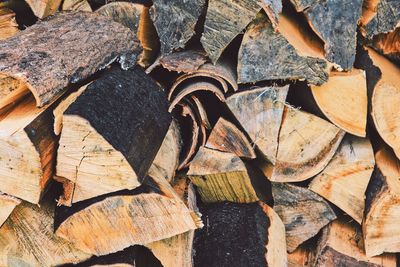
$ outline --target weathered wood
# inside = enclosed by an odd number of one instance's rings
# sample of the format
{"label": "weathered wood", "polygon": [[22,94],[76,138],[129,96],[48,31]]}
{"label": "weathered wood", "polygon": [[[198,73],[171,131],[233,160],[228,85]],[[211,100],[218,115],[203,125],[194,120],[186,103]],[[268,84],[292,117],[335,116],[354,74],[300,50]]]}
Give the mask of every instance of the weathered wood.
{"label": "weathered wood", "polygon": [[1,193],[0,194],[0,208],[1,206],[0,213],[0,227],[2,226],[16,206],[18,206],[21,202],[22,201],[14,197]]}
{"label": "weathered wood", "polygon": [[[327,68],[327,64],[324,59],[311,56],[306,50],[300,51],[294,47],[294,42],[289,42],[285,36],[280,33],[274,31],[272,25],[268,20],[266,16],[260,13],[256,19],[249,25],[245,34],[239,51],[238,68],[238,83],[252,83],[264,80],[287,79],[294,80],[298,79],[302,80],[306,80],[310,83],[320,85],[327,81],[328,77],[326,72]],[[296,27],[291,27],[289,30],[293,38],[300,39],[300,43],[307,47],[308,45],[302,38]],[[294,26],[282,15],[278,26],[280,31],[284,31],[283,23]]]}
{"label": "weathered wood", "polygon": [[252,159],[257,158],[253,147],[248,139],[243,132],[239,129],[232,123],[221,117],[214,126],[214,127],[209,136],[206,145],[207,148],[215,149],[220,151],[232,153],[240,157]]}
{"label": "weathered wood", "polygon": [[366,193],[365,216],[363,222],[363,231],[366,255],[371,257],[378,255],[384,252],[400,252],[400,242],[398,241],[399,231],[397,225],[400,215],[400,162],[389,148],[384,147],[375,154],[376,166]]}
{"label": "weathered wood", "polygon": [[356,45],[357,24],[361,16],[363,0],[357,0],[351,1],[343,0],[327,0],[323,1],[316,1],[303,12],[305,13],[313,30],[317,33],[324,42],[325,46],[326,57],[329,61],[338,65],[337,68],[347,70],[351,70],[355,59]]}
{"label": "weathered wood", "polygon": [[289,86],[282,87],[263,87],[237,93],[227,98],[226,103],[230,110],[246,131],[251,139],[254,145],[256,145],[270,162],[275,163],[278,145],[278,136],[281,125],[285,100],[288,92]]}
{"label": "weathered wood", "polygon": [[207,58],[203,52],[191,50],[186,50],[188,51],[175,52],[167,55],[159,59],[159,64],[170,71],[182,72],[187,73],[192,73],[196,71],[209,60]]}
{"label": "weathered wood", "polygon": [[376,50],[390,59],[398,63],[400,62],[400,27],[395,30],[386,34],[381,34],[375,35],[370,45]]}
{"label": "weathered wood", "polygon": [[305,188],[283,183],[272,183],[272,193],[274,201],[274,209],[282,220],[285,226],[287,247],[288,252],[294,252],[299,245],[313,237],[326,225],[330,222],[337,218],[333,210],[325,200],[313,192]]}
{"label": "weathered wood", "polygon": [[53,15],[57,12],[61,4],[62,0],[39,0],[41,1],[33,0],[25,0],[29,5],[31,8],[33,12],[38,18],[42,19],[48,16]]}
{"label": "weathered wood", "polygon": [[66,184],[72,184],[73,190],[66,190],[60,204],[66,205],[107,193],[125,189],[132,189],[138,186],[145,177],[164,139],[171,121],[170,115],[167,111],[168,102],[162,89],[140,69],[137,67],[132,70],[126,71],[114,68],[106,72],[98,79],[89,85],[79,96],[73,95],[76,100],[66,108],[64,114],[57,113],[56,116],[62,116],[62,130],[57,158],[57,169],[56,174]]}
{"label": "weathered wood", "polygon": [[359,22],[360,26],[364,26],[370,22],[376,15],[377,11],[377,7],[381,0],[367,0],[363,1],[362,11],[362,15]]}
{"label": "weathered wood", "polygon": [[[366,23],[364,27],[366,35],[369,37],[371,37],[380,33],[385,33],[392,32],[395,28],[400,27],[400,3],[395,0],[381,0],[377,4],[377,6],[375,1],[372,2],[376,8],[371,15],[371,12],[366,20]],[[370,0],[366,2],[371,2]]]}
{"label": "weathered wood", "polygon": [[86,0],[64,0],[62,6],[62,10],[75,10],[91,12],[92,10],[92,9],[88,1]]}
{"label": "weathered wood", "polygon": [[334,125],[314,115],[286,106],[285,109],[281,129],[279,135],[279,141],[276,164],[267,171],[267,176],[271,181],[282,182],[290,182],[303,181],[317,174],[322,171],[332,158],[338,147],[345,133]]}
{"label": "weathered wood", "polygon": [[347,221],[343,218],[334,221],[322,230],[322,235],[319,239],[315,261],[313,266],[320,267],[348,266],[351,267],[396,267],[396,256],[392,254],[385,254],[375,257],[369,257],[365,255],[363,247],[362,235],[360,227],[356,223]]}
{"label": "weathered wood", "polygon": [[285,241],[284,226],[276,214],[273,209],[264,204],[258,203],[240,204],[225,202],[221,203],[205,205],[200,210],[206,223],[205,227],[196,233],[194,245],[195,254],[194,259],[194,266],[208,266],[212,267],[221,266],[287,266],[286,247]]}
{"label": "weathered wood", "polygon": [[294,6],[296,10],[297,11],[299,12],[303,11],[313,5],[317,3],[320,0],[290,0],[291,2]]}
{"label": "weathered wood", "polygon": [[314,98],[318,106],[325,116],[333,123],[340,128],[351,134],[362,137],[365,137],[366,133],[367,113],[368,106],[367,87],[365,72],[355,69],[348,73],[340,72],[331,71],[328,82],[320,86],[311,86],[311,90]]}
{"label": "weathered wood", "polygon": [[360,224],[363,217],[365,202],[365,194],[375,163],[373,150],[370,141],[367,139],[346,135],[342,141],[336,153],[324,170],[313,179],[309,185],[309,188],[334,204],[349,215]]}
{"label": "weathered wood", "polygon": [[15,13],[10,9],[4,7],[0,7],[0,40],[4,40],[18,33],[19,32],[18,25],[16,22],[15,17]]}
{"label": "weathered wood", "polygon": [[206,2],[205,0],[193,0],[189,1],[183,0],[154,0],[153,5],[150,9],[150,13],[161,42],[161,55],[165,55],[181,48],[184,48],[186,44],[195,33],[195,26],[205,6]]}
{"label": "weathered wood", "polygon": [[[65,92],[68,83],[75,83],[86,78],[98,70],[103,68],[118,59],[124,69],[133,65],[140,51],[138,42],[132,36],[132,32],[128,29],[106,17],[87,12],[67,12],[58,14],[45,21],[41,21],[25,30],[21,33],[0,43],[0,74],[18,79],[21,83],[25,83],[27,88],[32,92],[36,99],[38,106],[42,106],[52,101]],[[4,98],[10,98],[14,97],[15,92],[11,92]]]}

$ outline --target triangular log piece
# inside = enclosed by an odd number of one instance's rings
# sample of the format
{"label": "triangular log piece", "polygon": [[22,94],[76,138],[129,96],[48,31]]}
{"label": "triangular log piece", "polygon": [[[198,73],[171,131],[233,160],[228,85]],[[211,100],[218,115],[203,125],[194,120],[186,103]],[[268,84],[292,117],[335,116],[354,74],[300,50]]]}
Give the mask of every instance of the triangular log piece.
{"label": "triangular log piece", "polygon": [[185,48],[186,43],[188,42],[195,33],[195,26],[206,5],[206,0],[154,0],[153,5],[150,9],[150,13],[161,42],[161,55],[166,55],[180,48]]}
{"label": "triangular log piece", "polygon": [[395,0],[382,0],[378,1],[372,0],[374,1],[365,1],[368,2],[372,2],[372,5],[375,6],[375,10],[367,16],[365,27],[364,25],[366,35],[369,37],[382,33],[386,33],[391,32],[396,28],[400,26],[400,5],[399,1]]}
{"label": "triangular log piece", "polygon": [[257,146],[269,161],[274,164],[275,164],[278,145],[278,136],[281,125],[285,101],[288,92],[289,86],[285,86],[283,87],[263,87],[237,93],[227,98],[226,103],[230,110],[246,131],[252,140],[252,143]]}
{"label": "triangular log piece", "polygon": [[207,148],[215,149],[220,151],[232,153],[240,157],[251,159],[257,158],[254,149],[254,148],[244,133],[233,124],[232,122],[228,121],[221,116],[215,125],[208,138],[206,145]]}
{"label": "triangular log piece", "polygon": [[226,201],[242,203],[250,203],[263,199],[263,194],[267,189],[267,182],[265,178],[261,181],[258,177],[239,157],[232,153],[222,152],[203,147],[201,147],[189,166],[189,170],[187,174],[192,182],[197,188],[203,202],[217,202]]}
{"label": "triangular log piece", "polygon": [[365,255],[363,244],[361,229],[355,222],[348,222],[345,218],[341,218],[334,221],[323,229],[322,234],[318,242],[314,266],[319,267],[349,266],[360,267],[396,267],[396,256],[393,254],[385,254],[374,257],[369,257]]}
{"label": "triangular log piece", "polygon": [[61,4],[62,0],[39,0],[41,1],[33,0],[25,0],[29,5],[31,8],[33,12],[38,18],[42,19],[48,16],[53,15],[57,12]]}
{"label": "triangular log piece", "polygon": [[0,227],[2,226],[16,206],[18,206],[21,202],[22,201],[14,197],[4,194],[0,192]]}
{"label": "triangular log piece", "polygon": [[86,11],[91,12],[92,10],[92,9],[88,1],[86,0],[64,0],[62,6],[62,10],[71,10],[82,11]]}
{"label": "triangular log piece", "polygon": [[306,188],[283,183],[272,183],[272,191],[274,202],[274,209],[284,223],[286,231],[287,252],[293,252],[299,245],[313,237],[326,225],[333,220],[336,219],[335,213],[326,201],[315,193]]}
{"label": "triangular log piece", "polygon": [[308,247],[305,247],[299,246],[296,250],[292,252],[287,254],[288,260],[288,267],[312,267],[314,262],[314,253],[312,249]]}
{"label": "triangular log piece", "polygon": [[303,181],[312,177],[322,171],[332,158],[338,147],[345,133],[345,132],[332,124],[316,116],[294,108],[286,106],[284,111],[283,120],[279,136],[279,140],[276,164],[266,173],[271,181],[282,182],[290,182]]}
{"label": "triangular log piece", "polygon": [[194,266],[208,266],[212,267],[227,266],[270,266],[279,267],[287,266],[286,248],[284,227],[281,221],[272,208],[260,202],[256,203],[242,204],[225,202],[205,205],[199,209],[206,223],[205,227],[196,233],[194,244],[194,249],[196,252],[194,256]]}
{"label": "triangular log piece", "polygon": [[17,206],[7,220],[0,229],[0,255],[0,266],[56,266],[67,263],[76,263],[88,259],[91,255],[83,252],[77,249],[71,244],[54,234],[53,227],[55,202],[51,203],[48,198],[38,206],[25,202]]}
{"label": "triangular log piece", "polygon": [[291,22],[284,24],[285,17],[281,16],[278,27],[282,31],[288,30],[293,39],[299,40],[300,44],[304,44],[305,48],[300,51],[293,40],[289,41],[286,36],[274,30],[271,23],[265,15],[259,13],[256,19],[248,26],[240,47],[238,62],[238,83],[253,83],[258,81],[282,79],[289,80],[306,80],[310,83],[320,85],[328,80],[327,67],[326,61],[322,58],[310,56],[306,50],[313,50],[313,48],[308,47],[308,43],[304,41],[297,27],[293,27],[285,29],[286,25],[292,26]]}
{"label": "triangular log piece", "polygon": [[311,90],[314,98],[318,106],[325,116],[333,123],[340,128],[351,134],[365,138],[366,132],[367,114],[368,104],[366,75],[363,70],[354,69],[350,72],[341,72],[331,71],[328,82],[320,86],[311,86]]}
{"label": "triangular log piece", "polygon": [[12,10],[5,7],[0,7],[0,40],[4,40],[14,35],[19,32],[18,25],[16,22],[15,18],[15,14]]}
{"label": "triangular log piece", "polygon": [[334,156],[324,170],[313,179],[309,185],[309,188],[334,204],[349,215],[360,224],[363,217],[365,202],[365,193],[375,164],[374,153],[370,142],[368,139],[356,137],[350,135],[346,135],[343,140]]}
{"label": "triangular log piece", "polygon": [[[79,96],[72,95],[76,100],[72,102],[63,114],[57,113],[56,117],[62,116],[62,130],[57,158],[57,168],[56,175],[66,183],[73,183],[73,190],[64,193],[64,200],[61,204],[69,205],[73,203],[100,195],[125,189],[132,189],[140,185],[140,181],[145,177],[163,141],[171,122],[171,118],[167,110],[168,101],[162,89],[147,75],[137,67],[132,70],[126,71],[115,68],[107,71],[98,79],[81,91]],[[71,102],[68,98],[65,102]],[[64,110],[65,105],[61,104]]]}
{"label": "triangular log piece", "polygon": [[378,151],[375,156],[376,163],[377,165],[372,176],[371,181],[367,189],[366,197],[365,214],[363,222],[363,230],[366,255],[371,256],[379,255],[385,252],[400,252],[400,243],[399,239],[400,231],[398,224],[400,216],[400,162],[389,148],[385,147]]}
{"label": "triangular log piece", "polygon": [[376,50],[390,59],[398,63],[400,63],[400,27],[398,28],[392,32],[385,34],[379,34],[375,36],[374,37],[370,45]]}
{"label": "triangular log piece", "polygon": [[[140,52],[139,43],[128,28],[104,16],[87,12],[66,12],[55,15],[45,21],[40,21],[17,35],[0,42],[0,74],[16,78],[26,85],[25,90],[29,89],[35,97],[38,106],[42,106],[52,101],[65,92],[67,85],[84,79],[118,59],[124,69],[133,65],[136,61],[137,56]],[[11,92],[1,99],[15,97],[15,93]]]}
{"label": "triangular log piece", "polygon": [[379,134],[385,142],[393,148],[396,155],[400,159],[400,113],[397,111],[400,104],[400,86],[399,82],[400,68],[384,57],[380,55],[372,49],[368,48],[368,53],[374,65],[380,69],[382,76],[375,86],[372,97],[372,117],[376,128]]}
{"label": "triangular log piece", "polygon": [[53,122],[52,107],[36,108],[34,96],[26,96],[18,105],[4,111],[0,115],[0,191],[7,194],[11,195],[36,204],[38,203],[47,185],[51,179],[54,173],[56,148],[58,139],[53,132]]}
{"label": "triangular log piece", "polygon": [[356,47],[357,24],[361,16],[363,0],[357,0],[349,1],[345,0],[327,0],[323,1],[318,1],[304,11],[312,28],[324,42],[326,55],[327,60],[336,64],[338,69],[351,70],[355,59]]}

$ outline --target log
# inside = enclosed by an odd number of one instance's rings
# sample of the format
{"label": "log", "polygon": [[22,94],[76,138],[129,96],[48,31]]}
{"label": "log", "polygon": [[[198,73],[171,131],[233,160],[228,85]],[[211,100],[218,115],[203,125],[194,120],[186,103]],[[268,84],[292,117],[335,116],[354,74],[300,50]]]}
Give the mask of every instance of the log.
{"label": "log", "polygon": [[390,59],[398,63],[400,62],[400,27],[395,30],[386,34],[381,34],[375,35],[370,45],[371,46],[380,53],[384,55]]}
{"label": "log", "polygon": [[371,5],[376,8],[372,12],[365,14],[368,16],[364,20],[364,32],[366,36],[370,38],[380,33],[386,33],[391,32],[400,26],[400,5],[398,1],[394,0],[389,0],[371,1],[371,0],[366,3],[372,3]]}
{"label": "log", "polygon": [[287,249],[289,253],[295,251],[298,246],[318,234],[321,229],[330,222],[337,218],[334,212],[327,202],[315,193],[306,188],[283,183],[272,183],[272,193],[274,201],[274,204],[273,208],[282,220],[283,224],[285,225]]}
{"label": "log", "polygon": [[0,215],[0,228],[7,219],[12,212],[21,202],[22,201],[17,198],[13,197],[2,193],[0,193],[0,208],[1,206]]}
{"label": "log", "polygon": [[369,185],[367,189],[365,209],[363,224],[363,231],[366,255],[370,257],[382,254],[384,252],[400,252],[400,242],[398,241],[399,231],[397,226],[398,218],[400,214],[400,182],[398,178],[400,177],[400,162],[389,148],[384,147],[375,154],[376,166]]}
{"label": "log", "polygon": [[62,10],[68,10],[83,11],[92,12],[92,9],[88,1],[86,0],[64,0],[62,6]]}
{"label": "log", "polygon": [[153,5],[150,9],[150,14],[161,42],[161,55],[165,55],[181,48],[185,48],[186,43],[188,42],[195,33],[195,27],[199,18],[202,13],[206,3],[206,0],[192,0],[189,2],[185,0],[154,0]]}
{"label": "log", "polygon": [[54,15],[58,10],[61,4],[62,0],[39,0],[41,1],[34,0],[24,0],[28,3],[36,17],[42,19],[51,15]]}
{"label": "log", "polygon": [[348,266],[352,266],[356,267],[360,266],[371,267],[396,267],[396,256],[392,254],[384,254],[380,256],[372,257],[365,256],[363,246],[361,228],[355,222],[347,222],[342,218],[334,221],[325,228],[323,229],[322,234],[318,242],[317,252],[314,264],[313,266],[319,267]]}
{"label": "log", "polygon": [[326,121],[315,116],[309,113],[304,112],[291,107],[285,106],[282,124],[279,136],[279,142],[276,163],[273,167],[271,166],[266,171],[266,175],[271,181],[278,182],[294,182],[303,181],[310,178],[323,170],[332,158],[338,147],[344,135],[344,131]]}
{"label": "log", "polygon": [[[238,83],[253,83],[264,80],[274,80],[278,79],[293,80],[306,80],[310,83],[320,85],[328,80],[327,68],[327,64],[325,60],[319,57],[315,57],[315,54],[319,54],[314,47],[311,47],[291,21],[283,16],[280,17],[278,28],[282,31],[288,30],[287,35],[291,35],[292,40],[289,42],[285,35],[274,31],[272,25],[268,20],[266,16],[260,13],[256,19],[249,25],[241,43],[238,59]],[[295,45],[294,39],[298,41],[301,46]]]}
{"label": "log", "polygon": [[245,134],[232,123],[222,117],[221,117],[214,126],[207,140],[206,147],[224,152],[231,153],[243,158],[252,159],[257,158],[253,147],[248,139]]}
{"label": "log", "polygon": [[286,247],[285,240],[284,227],[281,221],[272,208],[264,204],[260,203],[239,204],[235,203],[224,202],[206,205],[200,209],[207,223],[205,227],[196,233],[194,244],[194,249],[196,253],[194,257],[194,266],[274,266],[278,267],[287,265]]}
{"label": "log", "polygon": [[[71,83],[75,83],[88,77],[95,72],[118,59],[124,69],[133,65],[140,51],[138,42],[132,36],[132,32],[126,28],[106,17],[86,12],[68,12],[58,14],[44,21],[39,22],[25,30],[21,33],[0,43],[0,74],[14,78],[25,84],[35,97],[38,107],[53,101],[66,91],[66,86]],[[12,91],[0,100],[5,101],[6,98],[15,98],[15,94],[21,93]],[[6,94],[2,91],[1,95]]]}
{"label": "log", "polygon": [[313,179],[309,185],[310,189],[334,204],[349,215],[360,224],[363,217],[365,202],[365,194],[375,163],[373,150],[369,140],[349,135],[346,135],[343,140],[334,156],[324,170]]}
{"label": "log", "polygon": [[226,103],[230,110],[246,131],[251,139],[253,144],[257,146],[268,160],[274,164],[276,161],[276,157],[278,145],[278,136],[281,125],[285,100],[290,86],[285,86],[283,87],[262,87],[237,93],[227,98]]}
{"label": "log", "polygon": [[4,40],[12,36],[13,36],[19,32],[18,25],[16,22],[15,18],[15,14],[12,10],[5,7],[0,7],[0,40]]}
{"label": "log", "polygon": [[19,104],[1,113],[0,118],[0,156],[1,160],[0,169],[0,191],[7,194],[17,197],[35,204],[37,204],[41,198],[54,173],[55,163],[55,157],[58,138],[54,135],[52,126],[53,122],[52,111],[55,105],[38,108],[35,105],[35,100],[33,96],[28,96],[22,100]]}
{"label": "log", "polygon": [[248,166],[235,154],[213,150],[208,148],[200,147],[196,155],[189,166],[189,170],[187,174],[189,178],[197,188],[203,202],[208,203],[226,201],[241,203],[249,203],[265,199],[264,195],[267,190],[266,180],[257,176],[255,172]]}
{"label": "log", "polygon": [[[60,203],[66,205],[101,195],[125,189],[132,189],[138,187],[146,175],[163,141],[171,122],[171,118],[167,110],[168,103],[164,92],[157,84],[140,69],[137,67],[131,70],[125,71],[115,68],[106,72],[98,79],[81,91],[79,96],[74,95],[75,101],[68,106],[63,113],[58,110],[54,117],[62,116],[62,132],[60,138],[60,145],[57,156],[57,169],[56,174],[69,190],[65,190]],[[68,98],[65,102],[72,102]]]}

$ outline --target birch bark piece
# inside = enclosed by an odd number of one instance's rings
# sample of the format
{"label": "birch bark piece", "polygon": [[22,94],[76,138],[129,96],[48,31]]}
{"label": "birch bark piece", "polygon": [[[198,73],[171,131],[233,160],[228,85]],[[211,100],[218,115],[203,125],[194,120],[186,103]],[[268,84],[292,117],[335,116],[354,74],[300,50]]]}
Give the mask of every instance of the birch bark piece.
{"label": "birch bark piece", "polygon": [[39,0],[41,1],[33,0],[25,0],[29,5],[31,8],[33,12],[38,18],[42,19],[48,16],[53,15],[57,12],[61,4],[62,0]]}
{"label": "birch bark piece", "polygon": [[17,198],[13,197],[2,193],[0,193],[0,228],[7,219],[12,212],[21,202],[22,201]]}
{"label": "birch bark piece", "polygon": [[[0,43],[0,74],[14,78],[25,84],[35,97],[38,107],[53,101],[66,91],[66,86],[84,79],[118,59],[124,69],[133,65],[140,51],[139,45],[129,29],[103,16],[87,12],[65,12],[56,15],[45,21],[41,21],[25,30],[21,33]],[[2,100],[14,97],[18,92],[13,91],[4,96]]]}

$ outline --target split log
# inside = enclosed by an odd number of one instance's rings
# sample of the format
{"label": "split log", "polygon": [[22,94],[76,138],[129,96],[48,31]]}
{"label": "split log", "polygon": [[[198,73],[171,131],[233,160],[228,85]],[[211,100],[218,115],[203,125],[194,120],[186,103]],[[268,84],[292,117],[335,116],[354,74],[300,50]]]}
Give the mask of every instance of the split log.
{"label": "split log", "polygon": [[356,36],[357,32],[357,24],[361,16],[363,0],[357,0],[351,1],[343,0],[328,0],[324,1],[316,1],[304,11],[312,28],[324,42],[326,55],[327,60],[336,64],[338,69],[351,70],[355,60],[356,46],[357,40]]}
{"label": "split log", "polygon": [[400,27],[398,28],[392,32],[385,34],[379,34],[375,36],[374,37],[370,45],[376,50],[390,59],[398,63],[400,63]]}
{"label": "split log", "polygon": [[[293,40],[289,41],[286,36],[281,33],[275,32],[271,24],[265,15],[259,13],[258,17],[249,25],[243,38],[239,52],[238,67],[238,83],[253,83],[259,81],[281,79],[289,80],[304,79],[310,83],[320,85],[327,81],[328,77],[327,72],[327,64],[325,60],[314,55],[320,53],[307,42],[294,24],[283,16],[280,17],[278,28],[282,31],[286,29]],[[296,39],[299,44],[297,45],[292,41]]]}
{"label": "split log", "polygon": [[376,8],[371,12],[369,12],[365,15],[367,16],[364,20],[364,29],[366,36],[370,38],[377,34],[384,33],[392,32],[395,28],[400,27],[400,3],[395,0],[380,0],[378,1],[370,0],[365,2],[372,4],[369,4]]}
{"label": "split log", "polygon": [[[66,108],[62,115],[62,109],[55,112],[55,117],[62,117],[62,130],[57,158],[57,167],[56,174],[65,187],[64,196],[60,203],[66,205],[101,195],[125,189],[132,189],[139,186],[146,175],[164,139],[171,121],[170,115],[167,111],[168,102],[164,93],[160,86],[136,66],[133,70],[125,71],[114,68],[106,72],[84,90],[80,90],[80,96],[72,95],[76,100]],[[73,102],[67,98],[66,103]]]}
{"label": "split log", "polygon": [[83,252],[77,249],[71,244],[61,238],[56,236],[53,231],[54,213],[55,204],[47,199],[40,204],[40,206],[31,204],[24,202],[16,207],[9,218],[0,229],[0,255],[0,266],[55,266],[72,262],[76,263],[88,259],[91,255]]}
{"label": "split log", "polygon": [[197,188],[203,202],[217,202],[226,201],[242,203],[249,203],[265,199],[264,194],[267,190],[266,180],[259,177],[237,156],[231,153],[223,152],[201,147],[192,161],[189,167],[188,175],[190,179]]}
{"label": "split log", "polygon": [[290,253],[289,252],[287,256],[288,258],[288,267],[311,267],[314,262],[314,253],[310,248],[299,246],[294,252]]}
{"label": "split log", "polygon": [[192,73],[198,70],[201,66],[205,64],[208,60],[204,53],[205,52],[190,50],[185,50],[187,51],[175,52],[167,55],[160,58],[158,64],[170,71],[175,71],[179,73],[183,72],[184,73]]}
{"label": "split log", "polygon": [[21,202],[22,201],[14,197],[1,193],[0,194],[0,208],[1,206],[0,213],[0,228],[7,219],[12,212]]}
{"label": "split log", "polygon": [[257,146],[269,161],[274,164],[275,164],[278,145],[278,136],[281,125],[285,100],[288,92],[289,86],[285,86],[283,87],[263,87],[237,93],[227,98],[226,103],[230,110],[246,131],[252,140],[253,144]]}
{"label": "split log", "polygon": [[271,166],[266,171],[266,175],[271,181],[280,182],[296,182],[308,179],[322,171],[332,158],[338,147],[345,133],[334,125],[314,115],[286,106],[284,112],[282,124],[279,136],[279,142],[276,162],[275,166]]}
{"label": "split log", "polygon": [[373,150],[370,141],[367,139],[346,135],[343,140],[334,156],[324,170],[313,179],[309,185],[309,188],[334,204],[349,215],[360,224],[363,217],[365,202],[365,194],[375,163]]}
{"label": "split log", "polygon": [[257,158],[253,147],[248,139],[245,134],[232,123],[221,117],[217,122],[214,127],[210,134],[206,144],[206,147],[224,152],[232,153],[240,157],[251,159]]}
{"label": "split log", "polygon": [[398,226],[397,228],[400,215],[400,162],[390,150],[385,147],[380,150],[375,154],[376,166],[366,193],[365,217],[363,223],[363,231],[366,255],[370,257],[378,255],[384,252],[400,252],[400,243],[398,238],[400,234]]}
{"label": "split log", "polygon": [[36,17],[42,19],[48,16],[53,15],[57,12],[61,4],[62,0],[39,0],[41,1],[33,0],[24,0],[28,3]]}
{"label": "split log", "polygon": [[188,42],[195,33],[195,27],[200,16],[205,6],[206,2],[205,0],[192,0],[189,2],[185,0],[153,0],[153,5],[150,9],[150,13],[161,42],[161,55],[166,55],[180,48],[185,48],[186,43]]}
{"label": "split log", "polygon": [[19,32],[18,25],[16,22],[15,17],[15,13],[11,10],[7,8],[3,7],[0,7],[0,40],[4,40],[18,33]]}
{"label": "split log", "polygon": [[359,267],[363,266],[368,267],[396,267],[396,256],[392,254],[385,254],[375,257],[369,257],[365,255],[363,247],[362,235],[361,230],[357,224],[351,222],[347,222],[342,219],[337,219],[322,230],[322,235],[319,239],[315,261],[313,266],[320,267],[349,266]]}
{"label": "split log", "polygon": [[286,231],[286,240],[288,252],[294,252],[299,245],[313,237],[326,225],[330,222],[337,218],[333,210],[325,200],[313,192],[308,189],[284,183],[272,183],[272,193],[274,201],[274,209],[284,223]]}
{"label": "split log", "polygon": [[83,11],[92,12],[92,9],[88,1],[86,0],[64,0],[63,4],[62,5],[62,10],[70,10]]}
{"label": "split log", "polygon": [[47,106],[42,108],[35,107],[35,100],[33,96],[27,96],[17,105],[12,108],[5,111],[0,115],[0,157],[1,161],[0,168],[0,191],[8,194],[36,204],[38,203],[46,187],[54,174],[57,139],[53,132],[53,122],[52,107]]}
{"label": "split log", "polygon": [[[36,99],[38,106],[42,106],[52,101],[65,92],[68,83],[75,83],[86,78],[98,70],[103,68],[119,58],[123,68],[128,68],[134,64],[140,51],[138,43],[132,36],[132,32],[128,29],[106,17],[87,12],[67,12],[56,15],[45,21],[41,21],[25,30],[21,33],[0,43],[0,74],[18,79],[22,83],[32,92]],[[13,91],[2,98],[2,102],[7,98],[15,98],[15,94],[20,93]]]}

